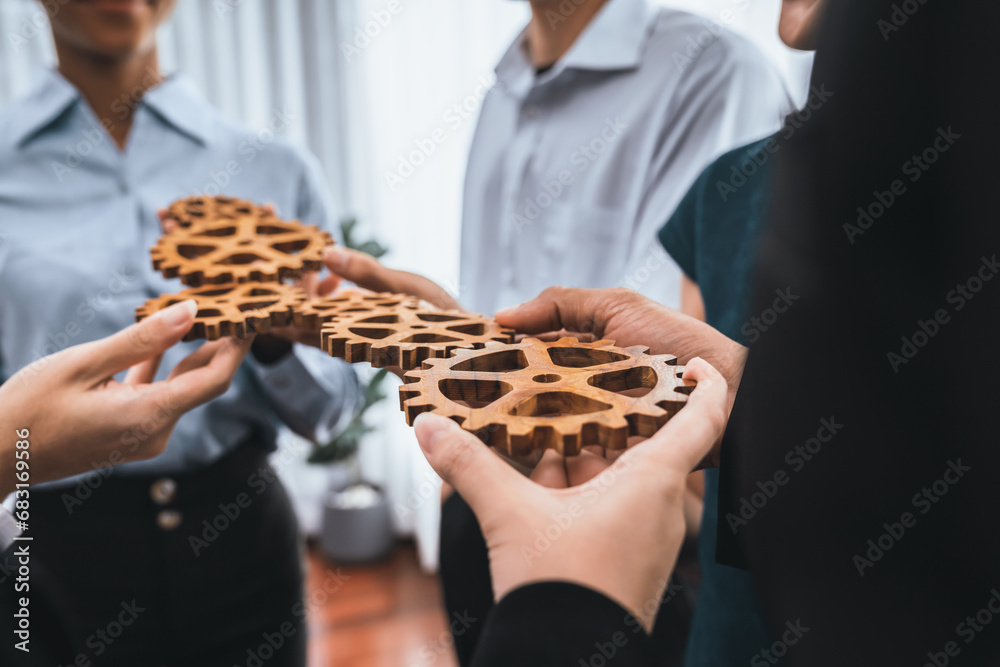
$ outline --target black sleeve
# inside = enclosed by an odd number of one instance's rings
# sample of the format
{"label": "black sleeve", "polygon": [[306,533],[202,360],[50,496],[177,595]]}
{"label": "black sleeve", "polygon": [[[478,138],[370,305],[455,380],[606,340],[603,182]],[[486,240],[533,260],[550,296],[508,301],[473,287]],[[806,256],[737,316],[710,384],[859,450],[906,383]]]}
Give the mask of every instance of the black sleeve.
{"label": "black sleeve", "polygon": [[455,492],[443,503],[442,510],[440,540],[440,572],[445,606],[452,634],[456,655],[462,667],[467,667],[471,664],[475,650],[488,617],[494,607],[492,584],[489,566],[488,548],[475,515],[459,493]]}
{"label": "black sleeve", "polygon": [[812,79],[811,118],[799,124],[778,155],[774,199],[757,262],[754,315],[773,309],[776,290],[791,291],[796,297],[752,346],[728,433],[731,505],[720,509],[719,537],[736,532],[758,585],[774,636],[785,641],[788,665],[1000,665],[1000,562],[997,424],[1000,311],[1000,229],[997,218],[997,162],[1000,150],[996,84],[1000,63],[1000,4],[990,1],[844,0],[829,3]]}
{"label": "black sleeve", "polygon": [[596,591],[574,584],[563,582],[545,582],[525,586],[510,593],[496,606],[488,619],[473,661],[473,667],[575,667],[597,665],[609,667],[648,667],[656,664],[648,636],[633,616],[618,604]]}

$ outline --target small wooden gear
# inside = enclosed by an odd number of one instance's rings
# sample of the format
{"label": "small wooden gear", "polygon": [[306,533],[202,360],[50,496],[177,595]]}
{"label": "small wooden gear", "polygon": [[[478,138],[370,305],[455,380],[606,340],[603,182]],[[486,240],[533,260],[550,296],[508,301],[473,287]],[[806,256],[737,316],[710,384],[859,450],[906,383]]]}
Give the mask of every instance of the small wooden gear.
{"label": "small wooden gear", "polygon": [[[303,306],[300,315],[303,322],[315,324],[322,321],[321,334],[321,347],[333,356],[343,358],[352,363],[367,362],[376,367],[398,366],[406,370],[417,368],[424,359],[446,357],[456,349],[478,349],[491,342],[508,343],[513,341],[514,332],[501,327],[491,318],[459,311],[443,311],[412,297],[390,294],[363,295],[347,294],[318,300]],[[325,308],[326,315],[320,316],[314,312]]]}
{"label": "small wooden gear", "polygon": [[298,278],[304,272],[321,270],[326,248],[334,242],[330,235],[314,226],[305,226],[295,221],[285,221],[275,217],[258,217],[250,215],[227,220],[217,220],[186,228],[180,228],[162,236],[151,250],[153,266],[167,278],[179,278],[185,284],[191,286],[237,282],[279,282],[287,278]]}
{"label": "small wooden gear", "polygon": [[410,425],[418,414],[430,411],[450,418],[505,455],[520,458],[549,447],[564,455],[577,455],[584,446],[595,445],[617,450],[626,448],[628,436],[650,437],[685,404],[695,382],[683,380],[683,369],[672,355],[649,355],[646,347],[617,348],[608,340],[587,344],[569,337],[551,343],[528,337],[518,344],[488,343],[483,350],[457,350],[451,358],[425,360],[421,369],[407,373],[400,389],[401,406]]}
{"label": "small wooden gear", "polygon": [[232,283],[221,285],[211,285],[185,290],[177,294],[161,296],[150,300],[136,310],[136,320],[140,321],[172,305],[193,298],[197,303],[198,309],[192,329],[185,337],[186,341],[202,338],[214,340],[227,336],[247,337],[256,333],[267,333],[274,327],[283,327],[292,324],[294,308],[307,299],[304,291],[296,287],[279,283],[258,284],[250,283]]}
{"label": "small wooden gear", "polygon": [[341,316],[351,316],[355,313],[370,313],[377,310],[391,309],[405,305],[409,307],[418,307],[421,303],[419,299],[408,295],[389,293],[365,293],[352,291],[338,293],[334,295],[310,300],[302,304],[296,309],[294,321],[296,327],[310,333],[319,333],[323,325]]}
{"label": "small wooden gear", "polygon": [[176,221],[180,227],[185,228],[222,220],[234,220],[241,217],[250,216],[264,218],[273,217],[265,208],[254,203],[246,200],[222,196],[197,196],[175,201],[168,208],[168,216]]}

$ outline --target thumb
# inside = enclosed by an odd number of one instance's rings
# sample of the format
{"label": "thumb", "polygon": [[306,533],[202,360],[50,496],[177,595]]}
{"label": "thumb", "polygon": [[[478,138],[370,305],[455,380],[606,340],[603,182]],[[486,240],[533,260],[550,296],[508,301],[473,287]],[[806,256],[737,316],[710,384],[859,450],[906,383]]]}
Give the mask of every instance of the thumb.
{"label": "thumb", "polygon": [[685,406],[664,425],[652,438],[630,449],[618,459],[626,465],[638,464],[638,469],[657,472],[671,469],[686,474],[695,468],[721,439],[727,424],[727,383],[721,374],[707,362],[699,358],[694,358],[685,367],[683,379],[697,382]]}
{"label": "thumb", "polygon": [[338,246],[333,246],[327,249],[325,257],[325,264],[331,273],[360,287],[377,292],[393,291],[389,277],[392,272],[380,264],[375,258],[360,252]]}
{"label": "thumb", "polygon": [[86,370],[86,376],[95,381],[110,377],[137,364],[160,354],[180,341],[190,329],[197,312],[197,303],[193,300],[187,300],[171,306],[107,338],[80,346],[77,351]]}
{"label": "thumb", "polygon": [[458,491],[483,523],[484,515],[500,505],[500,499],[525,498],[535,485],[502,460],[487,446],[450,419],[436,415],[425,413],[418,416],[414,423],[417,439],[424,454],[431,466],[442,479]]}

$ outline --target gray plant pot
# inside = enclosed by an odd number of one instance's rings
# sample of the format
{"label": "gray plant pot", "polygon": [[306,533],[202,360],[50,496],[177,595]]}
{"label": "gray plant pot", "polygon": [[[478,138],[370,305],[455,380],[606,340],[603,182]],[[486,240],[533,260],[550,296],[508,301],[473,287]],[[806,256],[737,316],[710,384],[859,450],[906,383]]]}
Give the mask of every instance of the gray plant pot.
{"label": "gray plant pot", "polygon": [[367,484],[378,493],[373,502],[359,506],[346,506],[342,501],[343,490],[328,493],[324,502],[323,523],[320,543],[323,554],[332,561],[347,564],[363,564],[379,560],[391,554],[395,542],[389,501],[383,490],[375,485]]}

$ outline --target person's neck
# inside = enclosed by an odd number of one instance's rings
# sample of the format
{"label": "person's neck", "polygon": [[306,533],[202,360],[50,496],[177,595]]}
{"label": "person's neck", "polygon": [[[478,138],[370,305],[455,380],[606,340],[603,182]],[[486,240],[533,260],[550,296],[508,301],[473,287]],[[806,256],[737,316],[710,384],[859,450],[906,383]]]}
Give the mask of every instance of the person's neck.
{"label": "person's neck", "polygon": [[57,43],[57,51],[60,74],[78,89],[120,149],[125,149],[132,125],[135,109],[146,91],[162,82],[163,78],[159,68],[158,55],[155,46],[143,53],[125,59],[103,59]]}
{"label": "person's neck", "polygon": [[[550,67],[566,54],[594,17],[608,0],[582,0],[581,4],[567,2],[559,4],[542,0],[531,0],[532,18],[527,30],[527,42],[532,64],[537,68]],[[560,7],[572,7],[572,11],[563,12]]]}

